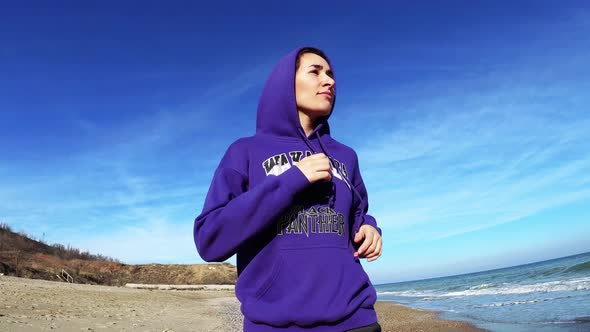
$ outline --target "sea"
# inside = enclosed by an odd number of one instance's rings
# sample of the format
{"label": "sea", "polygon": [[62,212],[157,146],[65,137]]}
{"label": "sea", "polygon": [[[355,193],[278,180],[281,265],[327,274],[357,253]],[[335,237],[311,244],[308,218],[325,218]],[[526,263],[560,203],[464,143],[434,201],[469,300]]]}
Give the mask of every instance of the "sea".
{"label": "sea", "polygon": [[590,252],[581,254],[506,268],[468,274],[422,280],[376,285],[379,301],[393,301],[410,307],[438,311],[444,319],[467,321],[478,327],[491,331],[504,332],[557,332],[590,331]]}

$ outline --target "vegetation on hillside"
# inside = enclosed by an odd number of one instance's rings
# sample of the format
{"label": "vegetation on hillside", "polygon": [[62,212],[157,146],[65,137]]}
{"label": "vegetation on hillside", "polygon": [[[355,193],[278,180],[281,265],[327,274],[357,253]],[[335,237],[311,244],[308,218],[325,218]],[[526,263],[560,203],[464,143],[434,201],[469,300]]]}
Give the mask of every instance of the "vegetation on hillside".
{"label": "vegetation on hillside", "polygon": [[234,284],[237,278],[236,267],[228,263],[218,264],[201,264],[187,265],[165,264],[150,264],[136,265],[124,264],[115,259],[98,254],[94,254],[74,248],[69,245],[55,244],[50,245],[44,242],[33,238],[23,233],[16,233],[5,223],[0,222],[0,274],[39,279],[94,284],[121,286],[127,283],[165,284]]}

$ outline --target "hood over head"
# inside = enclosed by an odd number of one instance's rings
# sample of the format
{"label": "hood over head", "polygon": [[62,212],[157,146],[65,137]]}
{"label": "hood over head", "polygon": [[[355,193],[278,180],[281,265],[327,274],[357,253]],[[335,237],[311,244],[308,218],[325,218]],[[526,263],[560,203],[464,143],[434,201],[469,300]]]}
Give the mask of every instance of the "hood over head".
{"label": "hood over head", "polygon": [[[299,52],[306,47],[299,47],[280,59],[267,80],[260,98],[257,113],[256,133],[277,136],[300,138],[304,139],[306,138],[299,119],[295,95],[295,74],[296,70],[295,65]],[[334,95],[334,100],[330,114],[322,119],[310,137],[314,136],[317,131],[319,136],[328,135],[330,131],[327,120],[333,111],[336,99],[336,95]],[[332,66],[329,59],[325,58],[331,68]]]}
{"label": "hood over head", "polygon": [[[298,54],[304,47],[299,47],[280,59],[267,80],[260,99],[257,112],[257,119],[256,134],[260,134],[283,137],[297,138],[303,140],[314,154],[321,150],[330,160],[333,171],[338,172],[332,161],[329,153],[322,142],[322,137],[331,136],[328,121],[333,112],[337,94],[335,94],[330,114],[322,118],[312,133],[307,137],[300,123],[295,96],[295,67]],[[346,175],[341,174],[341,177],[351,191],[362,201],[360,194],[350,182]],[[334,207],[335,193],[333,181],[330,181],[332,185],[330,196],[330,207]],[[333,68],[328,58],[324,57],[330,66],[333,73]],[[316,138],[318,146],[310,142]]]}

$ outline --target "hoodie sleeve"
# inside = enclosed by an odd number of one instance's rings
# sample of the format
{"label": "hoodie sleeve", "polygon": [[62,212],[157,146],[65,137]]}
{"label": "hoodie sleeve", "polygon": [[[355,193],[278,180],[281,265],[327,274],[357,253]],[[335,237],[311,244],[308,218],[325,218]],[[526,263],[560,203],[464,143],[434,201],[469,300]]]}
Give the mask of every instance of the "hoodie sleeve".
{"label": "hoodie sleeve", "polygon": [[296,194],[309,185],[309,181],[297,167],[293,167],[278,176],[270,175],[254,187],[249,188],[247,167],[248,163],[245,146],[239,147],[234,143],[228,150],[216,170],[206,198],[202,212],[195,220],[194,227],[194,240],[200,256],[206,261],[224,261],[236,253],[241,244],[267,227],[287,208],[291,205]]}
{"label": "hoodie sleeve", "polygon": [[359,194],[354,201],[354,214],[355,218],[352,230],[353,230],[352,236],[357,233],[360,227],[365,224],[370,225],[377,229],[380,235],[382,231],[377,225],[376,219],[372,216],[367,214],[369,205],[368,202],[368,194],[360,172],[360,169],[357,158],[355,166],[353,177],[353,181],[355,189]]}

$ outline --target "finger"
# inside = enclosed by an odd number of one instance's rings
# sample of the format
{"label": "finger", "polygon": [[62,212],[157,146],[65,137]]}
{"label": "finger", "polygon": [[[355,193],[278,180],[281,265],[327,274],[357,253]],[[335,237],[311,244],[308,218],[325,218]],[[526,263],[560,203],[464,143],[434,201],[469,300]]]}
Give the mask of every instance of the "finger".
{"label": "finger", "polygon": [[367,260],[369,261],[369,262],[377,260],[380,256],[381,258],[381,254],[378,255]]}
{"label": "finger", "polygon": [[379,240],[373,242],[376,242],[376,246],[374,251],[369,255],[367,255],[367,258],[376,258],[380,256],[381,254],[382,242]]}
{"label": "finger", "polygon": [[370,247],[369,248],[369,252],[371,252],[371,253],[375,251],[378,244],[379,243],[381,238],[377,231],[373,229],[370,233],[372,234],[372,243]]}
{"label": "finger", "polygon": [[362,229],[355,233],[354,241],[355,243],[359,243],[365,236],[365,234],[363,230]]}
{"label": "finger", "polygon": [[367,257],[373,254],[375,251],[377,245],[377,241],[375,237],[373,237],[373,240],[371,244],[365,253],[365,254]]}
{"label": "finger", "polygon": [[371,262],[376,260],[381,256],[376,256],[378,257],[373,257],[366,260],[369,262]]}
{"label": "finger", "polygon": [[380,242],[376,249],[374,253],[369,256],[371,257],[367,257],[369,261],[371,261],[375,260],[381,256],[382,252],[382,246]]}
{"label": "finger", "polygon": [[316,171],[323,171],[327,172],[332,173],[332,170],[330,166],[328,165],[318,165],[316,166],[315,167]]}
{"label": "finger", "polygon": [[314,166],[318,168],[326,169],[330,169],[332,167],[328,158],[324,158],[326,159],[315,160],[314,162]]}
{"label": "finger", "polygon": [[320,174],[320,178],[327,181],[331,181],[332,177],[331,173],[327,171],[323,171],[318,174]]}
{"label": "finger", "polygon": [[378,253],[378,256],[381,256],[382,252],[382,240],[381,237],[378,241],[378,245],[375,251]]}
{"label": "finger", "polygon": [[315,167],[324,169],[331,168],[331,164],[329,159],[326,157],[318,159],[317,159],[313,161]]}
{"label": "finger", "polygon": [[359,255],[363,255],[371,244],[372,244],[372,238],[370,234],[366,234],[368,235],[365,235],[365,239],[358,251],[359,253]]}

